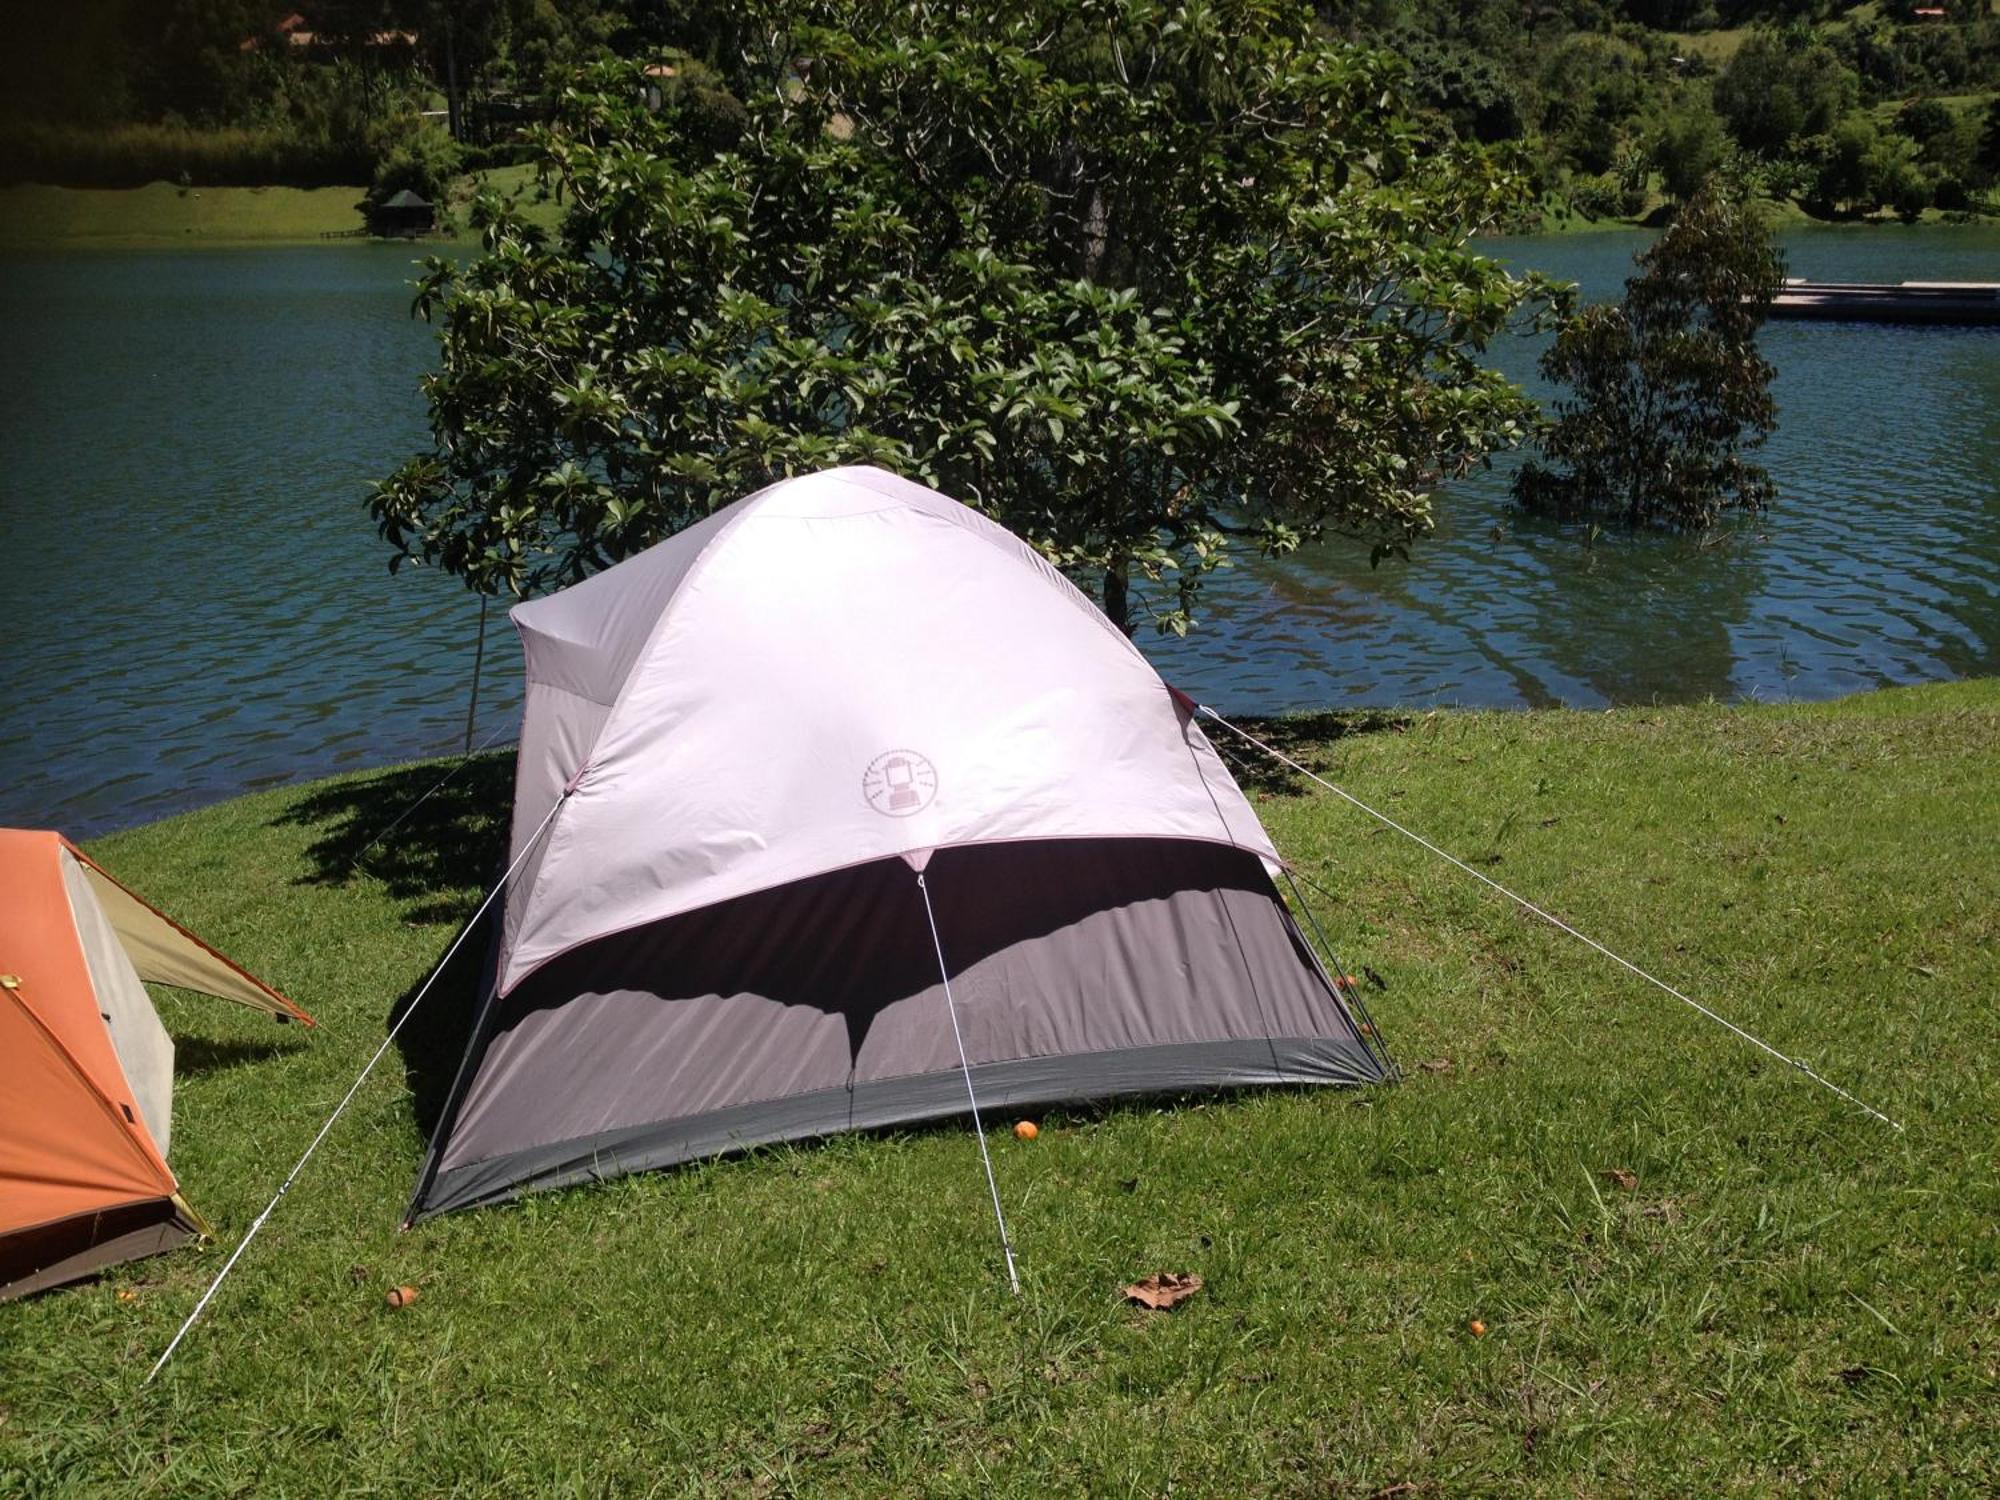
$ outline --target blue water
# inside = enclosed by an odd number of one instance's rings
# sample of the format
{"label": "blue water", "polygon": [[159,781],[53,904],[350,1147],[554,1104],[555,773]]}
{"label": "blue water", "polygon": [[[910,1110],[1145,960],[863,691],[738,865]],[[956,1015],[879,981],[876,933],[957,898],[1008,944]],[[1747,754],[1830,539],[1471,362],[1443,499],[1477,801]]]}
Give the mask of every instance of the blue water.
{"label": "blue water", "polygon": [[[461,748],[479,604],[449,580],[417,571],[393,578],[362,505],[366,486],[426,440],[418,380],[435,353],[430,329],[409,319],[409,250],[357,246],[0,258],[0,526],[9,592],[0,628],[0,822],[99,832],[276,782]],[[1503,464],[1439,501],[1439,534],[1381,570],[1339,546],[1237,568],[1214,582],[1194,637],[1144,642],[1170,680],[1228,710],[1403,704],[1521,705],[1831,695],[1866,687],[1994,671],[2000,642],[2000,333],[1778,323],[1765,336],[1780,373],[1781,430],[1764,454],[1781,487],[1780,508],[1705,547],[1677,538],[1582,538],[1508,513]],[[1786,241],[1793,274],[1852,280],[2000,279],[2000,232],[1983,229],[1808,231]],[[1620,233],[1496,242],[1504,257],[1614,294],[1642,237]],[[518,652],[497,611],[473,743],[508,736],[519,709]],[[1511,346],[1495,360],[1526,378],[1533,350]]]}

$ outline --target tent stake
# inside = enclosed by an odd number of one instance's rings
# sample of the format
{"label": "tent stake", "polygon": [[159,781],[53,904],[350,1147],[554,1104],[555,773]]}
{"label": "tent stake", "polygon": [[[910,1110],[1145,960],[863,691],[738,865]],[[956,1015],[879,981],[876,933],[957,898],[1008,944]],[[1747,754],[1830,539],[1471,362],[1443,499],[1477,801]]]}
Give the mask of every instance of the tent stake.
{"label": "tent stake", "polygon": [[499,881],[481,903],[357,1077],[230,1256],[142,1382],[148,1385],[159,1374],[215,1295],[218,1290],[372,1072],[467,937],[477,928],[481,917],[524,862],[567,799],[567,792],[556,802]]}
{"label": "tent stake", "polygon": [[1818,1074],[1811,1066],[1784,1053],[1679,990],[1643,970],[1600,943],[1322,777],[1278,749],[1237,726],[1206,705],[1197,705],[1196,711],[1394,831],[1405,836],[1539,918],[1575,938],[1662,991],[1899,1132],[1904,1127],[1879,1110]]}
{"label": "tent stake", "polygon": [[917,883],[923,899],[972,1113],[975,1135],[978,1140],[1012,1292],[1017,1297],[1021,1291],[1014,1254],[1005,1221],[989,1150],[984,1133],[969,1065],[934,912],[924,872],[918,871]]}

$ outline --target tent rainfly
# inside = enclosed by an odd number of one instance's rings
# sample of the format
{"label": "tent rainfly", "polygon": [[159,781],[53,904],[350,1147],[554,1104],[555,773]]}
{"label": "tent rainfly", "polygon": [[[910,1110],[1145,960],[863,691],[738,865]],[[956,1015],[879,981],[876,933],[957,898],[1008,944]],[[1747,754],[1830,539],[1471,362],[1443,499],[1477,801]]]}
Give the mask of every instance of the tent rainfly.
{"label": "tent rainfly", "polygon": [[1377,1081],[1387,1069],[1277,894],[1278,854],[1190,711],[1117,628],[1047,562],[1006,531],[939,493],[871,468],[845,468],[774,484],[578,586],[513,609],[527,663],[508,888],[469,1044],[417,1182],[411,1218],[773,1142],[959,1115],[976,1103],[1008,1109],[1137,1093]]}
{"label": "tent rainfly", "polygon": [[302,1010],[144,902],[58,833],[0,829],[0,1301],[74,1280],[113,1264],[168,1249],[206,1228],[182,1197],[167,1162],[174,1048],[143,986],[151,981],[206,993],[287,1019],[314,1024]]}

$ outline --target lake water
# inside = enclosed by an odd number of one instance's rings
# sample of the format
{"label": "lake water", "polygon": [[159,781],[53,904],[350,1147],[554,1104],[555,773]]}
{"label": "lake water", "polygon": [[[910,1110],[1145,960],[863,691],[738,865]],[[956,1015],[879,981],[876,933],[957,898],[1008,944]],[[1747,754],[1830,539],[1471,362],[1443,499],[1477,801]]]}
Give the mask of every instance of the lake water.
{"label": "lake water", "polygon": [[[450,581],[419,572],[393,578],[361,504],[366,486],[426,438],[418,380],[434,352],[429,329],[410,320],[407,249],[348,247],[0,258],[0,529],[9,593],[0,622],[0,822],[99,832],[273,783],[461,747],[479,605]],[[1498,706],[1833,695],[1866,687],[1995,671],[2000,644],[2000,332],[1774,323],[1764,342],[1780,373],[1781,428],[1764,455],[1782,490],[1780,507],[1705,548],[1677,538],[1580,537],[1509,515],[1503,466],[1440,500],[1440,533],[1379,571],[1343,547],[1241,567],[1216,579],[1189,640],[1143,642],[1168,678],[1224,710],[1435,704]],[[1830,280],[2000,279],[2000,230],[1929,228],[1801,232],[1786,239],[1792,273]],[[1581,282],[1588,295],[1615,294],[1643,237],[1613,233],[1498,242],[1497,254]],[[507,736],[519,710],[518,651],[497,610],[474,743]],[[1534,351],[1514,346],[1495,362],[1525,378]]]}

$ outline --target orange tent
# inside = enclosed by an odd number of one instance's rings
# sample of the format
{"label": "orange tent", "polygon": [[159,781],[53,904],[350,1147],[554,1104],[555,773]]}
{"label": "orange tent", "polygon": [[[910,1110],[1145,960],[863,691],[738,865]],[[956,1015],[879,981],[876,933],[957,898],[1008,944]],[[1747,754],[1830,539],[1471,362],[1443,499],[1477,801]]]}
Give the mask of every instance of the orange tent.
{"label": "orange tent", "polygon": [[311,1026],[306,1013],[127,890],[66,839],[53,832],[0,829],[0,1301],[82,1277],[110,1264],[168,1249],[207,1227],[181,1197],[166,1158],[170,1132],[173,1047],[143,987],[147,980],[200,991]]}

